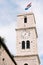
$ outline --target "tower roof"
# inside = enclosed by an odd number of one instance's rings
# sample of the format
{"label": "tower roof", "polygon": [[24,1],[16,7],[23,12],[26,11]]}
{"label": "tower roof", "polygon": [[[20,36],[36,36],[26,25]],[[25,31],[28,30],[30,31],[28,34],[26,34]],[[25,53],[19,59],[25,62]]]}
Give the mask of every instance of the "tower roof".
{"label": "tower roof", "polygon": [[17,17],[22,16],[29,15],[33,15],[35,14],[31,12],[27,13],[28,12],[17,15]]}

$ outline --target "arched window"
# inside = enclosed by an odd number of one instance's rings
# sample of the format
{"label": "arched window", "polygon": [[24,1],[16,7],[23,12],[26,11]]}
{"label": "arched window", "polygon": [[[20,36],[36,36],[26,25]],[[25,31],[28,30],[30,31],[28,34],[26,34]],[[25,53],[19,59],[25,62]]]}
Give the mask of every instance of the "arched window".
{"label": "arched window", "polygon": [[24,65],[28,65],[26,62]]}
{"label": "arched window", "polygon": [[22,41],[22,49],[25,49],[25,41]]}
{"label": "arched window", "polygon": [[27,23],[27,17],[24,18],[24,23]]}
{"label": "arched window", "polygon": [[26,47],[27,49],[30,48],[30,41],[28,39],[26,42]]}

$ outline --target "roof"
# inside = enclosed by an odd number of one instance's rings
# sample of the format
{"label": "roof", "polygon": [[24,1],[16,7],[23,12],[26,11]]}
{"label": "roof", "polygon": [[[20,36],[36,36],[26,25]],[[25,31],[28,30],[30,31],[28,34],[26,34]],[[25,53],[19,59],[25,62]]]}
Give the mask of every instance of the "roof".
{"label": "roof", "polygon": [[0,43],[3,47],[11,59],[15,65],[17,65],[17,64],[13,58],[13,57],[7,47],[5,43],[4,44],[4,39],[0,37]]}
{"label": "roof", "polygon": [[34,15],[34,13],[33,12],[29,12],[29,13],[26,12],[18,15],[17,16],[17,17],[21,16],[30,15]]}

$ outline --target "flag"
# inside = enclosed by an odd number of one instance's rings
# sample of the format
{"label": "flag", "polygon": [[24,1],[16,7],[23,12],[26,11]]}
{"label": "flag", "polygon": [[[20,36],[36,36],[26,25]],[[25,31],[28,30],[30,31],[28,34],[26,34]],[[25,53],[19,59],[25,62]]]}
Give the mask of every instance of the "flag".
{"label": "flag", "polygon": [[31,2],[26,6],[25,10],[28,10],[31,6]]}

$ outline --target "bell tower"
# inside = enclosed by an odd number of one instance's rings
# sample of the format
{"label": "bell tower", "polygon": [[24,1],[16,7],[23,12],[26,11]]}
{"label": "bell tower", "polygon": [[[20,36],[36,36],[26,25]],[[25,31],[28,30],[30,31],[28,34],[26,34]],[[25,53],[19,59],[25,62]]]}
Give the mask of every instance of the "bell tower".
{"label": "bell tower", "polygon": [[[26,55],[38,54],[37,51],[37,37],[38,37],[36,29],[36,25],[35,18],[33,13],[29,13],[25,14],[22,14],[17,16],[18,20],[17,18],[17,22],[16,35],[17,35],[16,38],[16,45],[17,55]],[[21,54],[21,53],[22,53],[23,54]]]}
{"label": "bell tower", "polygon": [[[32,65],[31,62],[32,61],[33,65],[39,65],[40,62],[40,60],[39,60],[38,51],[37,51],[37,38],[38,38],[38,35],[37,35],[37,30],[36,30],[36,21],[35,21],[35,18],[33,13],[25,13],[25,14],[21,14],[17,16],[17,28],[16,28],[16,58],[18,58],[19,61],[20,61],[21,64],[18,65],[21,65],[22,63],[21,62],[22,62],[22,60],[24,61],[23,63],[24,63],[23,65],[27,63],[28,65]],[[20,58],[23,58],[21,61],[19,60]],[[34,62],[38,62],[34,64]],[[27,59],[27,61],[25,61]],[[17,62],[18,63],[18,61]],[[25,63],[25,62],[27,62]],[[17,60],[17,59],[16,60]],[[24,59],[25,59],[25,60]],[[30,64],[29,63],[30,63]]]}

